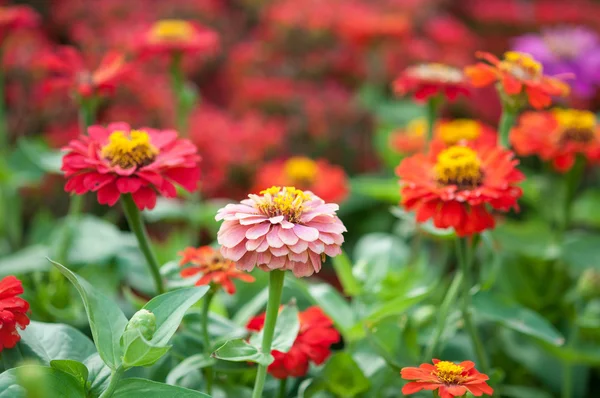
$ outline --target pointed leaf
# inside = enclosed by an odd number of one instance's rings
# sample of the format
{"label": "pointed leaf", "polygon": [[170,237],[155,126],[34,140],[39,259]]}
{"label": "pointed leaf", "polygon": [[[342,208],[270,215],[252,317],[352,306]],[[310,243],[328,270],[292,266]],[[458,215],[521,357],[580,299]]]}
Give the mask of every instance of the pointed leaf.
{"label": "pointed leaf", "polygon": [[207,395],[193,390],[161,383],[144,379],[132,378],[128,378],[120,381],[120,382],[116,390],[112,396],[114,398],[211,398]]}
{"label": "pointed leaf", "polygon": [[94,353],[83,362],[89,372],[88,379],[90,396],[97,397],[106,389],[110,381],[111,374],[111,370],[102,360],[98,353]]}
{"label": "pointed leaf", "polygon": [[0,374],[0,398],[28,398],[28,391],[37,393],[44,390],[48,397],[75,398],[81,398],[85,397],[85,392],[83,386],[71,375],[50,367],[34,365],[27,365],[8,370]]}
{"label": "pointed leaf", "polygon": [[267,366],[273,362],[274,358],[270,354],[266,355],[260,352],[260,349],[253,345],[249,344],[245,341],[241,339],[236,340],[231,340],[227,342],[213,353],[213,357],[227,361],[238,362],[255,362]]}
{"label": "pointed leaf", "polygon": [[191,373],[199,370],[206,367],[211,366],[216,362],[214,358],[209,357],[204,354],[195,354],[185,359],[180,363],[173,368],[169,373],[166,378],[166,384],[177,385],[182,378]]}
{"label": "pointed leaf", "polygon": [[[272,350],[276,350],[285,353],[289,351],[295,340],[298,334],[300,327],[298,312],[297,306],[293,303],[283,307],[278,316],[273,337]],[[250,340],[250,344],[255,346],[259,352],[262,342],[264,329],[258,333],[253,335]]]}
{"label": "pointed leaf", "polygon": [[85,388],[89,374],[87,367],[82,363],[77,361],[71,360],[61,359],[63,360],[51,360],[50,364],[52,368],[59,370],[72,376]]}
{"label": "pointed leaf", "polygon": [[171,347],[169,346],[161,346],[155,345],[145,339],[138,330],[137,332],[137,336],[124,347],[125,353],[123,357],[123,365],[126,369],[137,366],[150,366],[157,362]]}
{"label": "pointed leaf", "polygon": [[362,288],[360,284],[353,274],[352,268],[352,264],[346,252],[342,251],[340,255],[332,258],[332,262],[337,276],[341,283],[345,294],[350,296],[354,296],[360,293]]}

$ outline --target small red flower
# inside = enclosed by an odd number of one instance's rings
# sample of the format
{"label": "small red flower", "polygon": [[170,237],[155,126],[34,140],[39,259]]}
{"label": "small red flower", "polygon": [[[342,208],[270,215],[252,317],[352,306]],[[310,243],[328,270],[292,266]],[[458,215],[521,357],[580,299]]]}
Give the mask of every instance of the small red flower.
{"label": "small red flower", "polygon": [[4,40],[9,33],[15,30],[25,28],[32,28],[37,27],[40,23],[40,17],[38,13],[34,11],[31,7],[23,5],[18,6],[0,7],[0,43]]}
{"label": "small red flower", "polygon": [[600,163],[600,127],[597,123],[595,114],[589,111],[572,109],[555,109],[547,112],[526,112],[522,114],[516,127],[512,131],[510,137],[516,153],[523,156],[536,155],[546,161],[550,161],[556,170],[563,173],[568,171],[573,165],[577,154],[582,154],[589,163]]}
{"label": "small red flower", "polygon": [[349,189],[348,184],[347,177],[344,171],[341,167],[333,165],[323,159],[315,161],[309,158],[300,156],[296,157],[292,157],[284,161],[274,161],[263,166],[257,173],[254,192],[259,192],[266,188],[273,185],[284,186],[292,186],[305,191],[310,191],[327,202],[333,202],[338,203],[342,201],[347,197]]}
{"label": "small red flower", "polygon": [[455,99],[460,95],[469,95],[469,85],[463,73],[460,69],[446,65],[434,63],[411,66],[405,69],[402,73],[393,83],[393,88],[396,94],[402,96],[408,94],[412,94],[415,101],[425,101],[431,97],[440,94],[444,95],[447,99],[451,101]]}
{"label": "small red flower", "polygon": [[543,74],[542,65],[527,54],[511,51],[505,53],[504,59],[500,60],[490,53],[482,52],[477,52],[475,56],[488,62],[489,64],[481,62],[465,68],[465,72],[474,87],[484,87],[495,83],[499,83],[504,93],[514,100],[521,107],[528,103],[536,109],[541,109],[550,105],[552,96],[567,96],[570,90],[567,84],[555,77],[548,77]]}
{"label": "small red flower", "polygon": [[180,272],[181,276],[185,278],[194,277],[200,274],[200,278],[196,281],[195,285],[197,286],[213,284],[221,286],[229,294],[235,294],[236,288],[231,279],[239,279],[245,282],[254,282],[255,278],[248,274],[237,270],[234,262],[226,259],[221,255],[219,251],[209,246],[203,246],[198,248],[188,247],[183,251],[178,253],[182,258],[179,265],[193,264]]}
{"label": "small red flower", "polygon": [[[305,376],[308,371],[309,361],[317,365],[324,363],[331,353],[330,348],[332,344],[337,343],[340,339],[340,334],[333,326],[333,322],[319,307],[313,306],[299,313],[300,329],[298,334],[291,348],[286,354],[275,350],[271,353],[275,360],[268,368],[268,372],[274,377],[280,379],[284,379],[288,377],[300,377]],[[265,319],[264,313],[251,319],[247,325],[247,329],[255,331],[263,330]]]}
{"label": "small red flower", "polygon": [[97,69],[93,71],[87,68],[81,53],[76,48],[69,46],[63,46],[50,53],[45,54],[39,61],[40,66],[50,74],[43,83],[46,91],[67,90],[76,93],[84,98],[97,94],[111,94],[115,89],[117,84],[124,76],[128,70],[124,55],[114,52],[107,53],[101,61]]}
{"label": "small red flower", "polygon": [[468,361],[464,361],[459,364],[447,361],[441,361],[437,359],[432,359],[433,365],[427,363],[421,364],[418,368],[414,367],[406,367],[401,369],[401,378],[411,381],[402,388],[402,393],[408,395],[424,390],[432,391],[437,390],[440,398],[450,398],[459,396],[463,396],[468,392],[476,396],[489,395],[493,395],[493,389],[487,384],[488,376],[476,370],[474,362]]}
{"label": "small red flower", "polygon": [[23,299],[17,296],[24,292],[21,282],[15,276],[8,276],[0,280],[0,352],[5,348],[13,348],[21,338],[16,328],[25,329],[30,322],[26,313],[29,309],[29,304]]}
{"label": "small red flower", "polygon": [[518,209],[517,200],[522,194],[522,190],[515,185],[524,179],[523,174],[515,167],[518,163],[511,151],[487,145],[470,144],[456,145],[440,149],[432,147],[427,155],[420,153],[404,159],[396,169],[396,173],[400,178],[401,185],[402,205],[408,210],[415,210],[417,222],[424,222],[431,218],[437,228],[454,228],[458,236],[468,236],[494,227],[495,221],[487,206],[502,211],[507,211],[512,208]]}
{"label": "small red flower", "polygon": [[165,54],[170,55],[174,53],[195,53],[212,54],[219,48],[219,38],[217,33],[213,30],[191,21],[172,19],[165,19],[156,22],[146,30],[139,39],[138,46],[138,50],[142,56],[149,55]]}
{"label": "small red flower", "polygon": [[65,186],[65,190],[80,195],[90,191],[97,192],[98,203],[112,206],[117,202],[121,194],[131,194],[139,210],[146,208],[153,209],[156,203],[157,192],[166,197],[177,197],[177,192],[173,183],[177,183],[190,192],[196,190],[200,171],[198,165],[200,158],[194,145],[188,139],[179,139],[176,132],[172,130],[159,131],[147,128],[133,131],[127,123],[114,123],[104,127],[97,125],[88,127],[88,135],[72,141],[63,149],[67,152],[63,157],[62,168],[68,181]]}

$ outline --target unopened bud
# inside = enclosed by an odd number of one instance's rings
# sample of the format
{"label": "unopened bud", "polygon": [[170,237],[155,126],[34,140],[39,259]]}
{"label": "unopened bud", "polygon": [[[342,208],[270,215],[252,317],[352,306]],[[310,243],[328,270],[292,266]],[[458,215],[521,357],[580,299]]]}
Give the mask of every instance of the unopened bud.
{"label": "unopened bud", "polygon": [[151,312],[145,309],[141,309],[132,316],[127,325],[125,331],[138,330],[141,334],[146,340],[151,340],[153,336],[156,329],[156,319],[155,315]]}

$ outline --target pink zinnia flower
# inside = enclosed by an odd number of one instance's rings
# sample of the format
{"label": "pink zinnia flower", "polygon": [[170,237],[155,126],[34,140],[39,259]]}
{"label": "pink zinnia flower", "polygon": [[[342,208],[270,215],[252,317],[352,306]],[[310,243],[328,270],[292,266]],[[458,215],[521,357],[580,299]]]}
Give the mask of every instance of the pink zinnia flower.
{"label": "pink zinnia flower", "polygon": [[63,149],[69,152],[63,156],[62,168],[68,180],[64,191],[81,194],[91,191],[97,193],[98,203],[112,206],[117,202],[121,194],[131,194],[139,210],[146,208],[153,209],[156,203],[157,192],[166,197],[176,197],[177,192],[173,183],[177,183],[190,192],[196,190],[200,172],[198,165],[200,158],[194,145],[188,139],[178,139],[177,131],[169,130],[160,131],[147,128],[132,130],[127,123],[112,123],[105,128],[98,125],[88,127],[88,136],[81,136],[78,140],[73,140]]}
{"label": "pink zinnia flower", "polygon": [[298,190],[293,187],[272,187],[261,192],[261,196],[250,194],[249,199],[243,200],[238,204],[230,204],[218,211],[216,221],[224,220],[218,234],[218,241],[222,246],[221,251],[224,257],[236,262],[238,269],[250,271],[256,266],[266,271],[277,269],[284,270],[292,270],[296,277],[309,276],[319,271],[326,255],[335,256],[341,253],[340,247],[344,240],[342,233],[347,230],[335,213],[340,207],[336,204],[328,204],[311,192]]}

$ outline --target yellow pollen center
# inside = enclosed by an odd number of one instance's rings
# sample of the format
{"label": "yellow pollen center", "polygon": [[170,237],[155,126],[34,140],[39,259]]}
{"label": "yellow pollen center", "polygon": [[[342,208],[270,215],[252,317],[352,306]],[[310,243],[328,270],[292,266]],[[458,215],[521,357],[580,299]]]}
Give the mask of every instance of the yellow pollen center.
{"label": "yellow pollen center", "polygon": [[531,79],[540,77],[542,73],[542,65],[528,54],[514,51],[505,52],[504,61],[500,63],[500,68],[506,70],[518,79]]}
{"label": "yellow pollen center", "polygon": [[454,145],[462,141],[472,141],[478,138],[481,133],[481,128],[478,122],[468,119],[458,119],[451,121],[442,123],[438,128],[438,133],[440,137],[446,145]]}
{"label": "yellow pollen center", "polygon": [[223,271],[227,271],[227,270],[231,269],[232,263],[231,261],[224,259],[222,256],[216,255],[204,264],[202,264],[204,273]]}
{"label": "yellow pollen center", "polygon": [[311,199],[311,195],[293,187],[280,187],[274,186],[260,192],[263,196],[263,197],[258,206],[264,213],[271,217],[282,215],[290,222],[298,222],[303,210],[303,206],[305,202]]}
{"label": "yellow pollen center", "polygon": [[455,185],[462,190],[475,188],[481,184],[482,177],[481,168],[481,163],[475,151],[467,147],[461,146],[453,146],[439,153],[434,169],[436,173],[437,182],[443,185]]}
{"label": "yellow pollen center", "polygon": [[159,20],[152,26],[151,35],[154,39],[165,40],[184,40],[193,35],[193,28],[189,21],[173,19]]}
{"label": "yellow pollen center", "polygon": [[591,111],[572,109],[557,109],[559,108],[551,110],[557,122],[561,131],[560,140],[564,142],[568,141],[573,142],[587,143],[594,139],[596,127],[596,116]]}
{"label": "yellow pollen center", "polygon": [[464,368],[461,366],[448,361],[439,361],[435,366],[438,379],[448,384],[457,384],[461,382],[463,378],[462,373],[464,372]]}
{"label": "yellow pollen center", "polygon": [[152,145],[149,135],[145,131],[133,130],[128,135],[122,131],[115,131],[110,135],[108,144],[103,147],[101,151],[101,156],[110,161],[111,165],[115,166],[117,165],[124,169],[135,167],[141,167],[151,163],[159,152],[157,148]]}
{"label": "yellow pollen center", "polygon": [[307,157],[292,157],[285,162],[284,171],[288,178],[294,183],[301,185],[309,185],[314,181],[318,171],[317,163]]}

